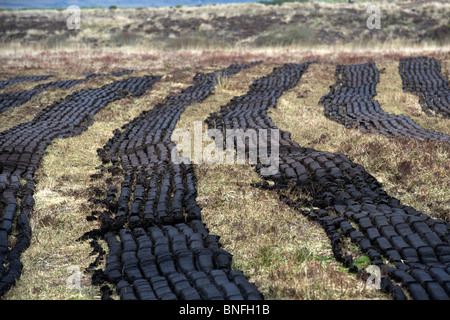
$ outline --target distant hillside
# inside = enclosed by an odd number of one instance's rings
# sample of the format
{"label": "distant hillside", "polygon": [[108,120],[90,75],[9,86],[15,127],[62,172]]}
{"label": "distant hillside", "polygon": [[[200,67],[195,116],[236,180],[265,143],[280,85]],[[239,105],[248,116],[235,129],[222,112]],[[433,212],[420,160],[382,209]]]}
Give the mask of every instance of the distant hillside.
{"label": "distant hillside", "polygon": [[20,9],[25,8],[40,8],[44,9],[49,8],[66,8],[71,5],[77,5],[80,7],[105,7],[107,8],[113,5],[120,7],[152,7],[175,6],[180,4],[186,6],[210,4],[220,4],[239,3],[254,2],[258,0],[153,0],[149,1],[141,0],[105,0],[101,1],[89,0],[36,0],[32,1],[28,0],[0,0],[0,8]]}
{"label": "distant hillside", "polygon": [[202,49],[248,47],[276,47],[328,45],[383,46],[424,45],[450,45],[450,4],[446,1],[425,2],[397,3],[379,2],[382,14],[380,29],[369,29],[366,24],[370,15],[367,11],[367,3],[357,3],[351,4],[314,2],[285,4],[281,6],[269,6],[258,3],[227,4],[219,6],[187,6],[170,8],[90,9],[82,10],[80,28],[76,29],[67,27],[68,15],[64,10],[32,10],[0,11],[0,42],[3,48],[11,48],[31,46],[37,48],[95,48],[138,47],[174,50],[198,48]]}

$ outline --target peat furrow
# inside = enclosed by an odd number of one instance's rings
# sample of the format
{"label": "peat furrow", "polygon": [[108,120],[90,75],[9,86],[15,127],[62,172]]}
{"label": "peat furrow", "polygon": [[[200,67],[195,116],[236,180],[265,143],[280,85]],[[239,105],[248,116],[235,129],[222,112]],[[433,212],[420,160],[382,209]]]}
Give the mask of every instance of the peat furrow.
{"label": "peat furrow", "polygon": [[412,57],[400,59],[399,66],[399,73],[402,79],[403,87],[404,92],[409,92],[415,94],[419,97],[419,102],[423,111],[429,116],[436,115],[440,115],[446,118],[450,118],[450,88],[447,80],[441,72],[441,64],[436,58],[420,57]]}
{"label": "peat furrow", "polygon": [[108,76],[113,76],[117,77],[129,74],[134,71],[128,70],[124,70],[110,74],[97,74],[93,73],[86,75],[86,77],[81,79],[61,80],[57,81],[53,81],[42,84],[40,84],[29,90],[9,92],[5,92],[0,94],[0,114],[5,111],[12,108],[19,106],[25,103],[42,92],[50,88],[57,89],[69,89],[76,85],[97,77]]}
{"label": "peat furrow", "polygon": [[33,76],[18,76],[4,80],[0,81],[0,90],[1,90],[10,86],[17,83],[26,82],[37,82],[45,80],[51,77],[53,77],[53,75],[37,75]]}
{"label": "peat furrow", "polygon": [[99,88],[84,90],[75,92],[45,108],[32,120],[0,133],[0,296],[6,293],[20,275],[23,266],[20,260],[20,254],[29,246],[31,237],[31,228],[29,222],[29,218],[33,210],[35,185],[34,174],[46,149],[54,139],[74,136],[84,132],[93,121],[95,114],[111,102],[121,99],[129,95],[140,96],[162,77],[158,76],[145,76],[143,77],[135,77],[110,83]]}
{"label": "peat furrow", "polygon": [[[402,205],[399,200],[391,197],[383,190],[381,184],[360,165],[351,161],[344,155],[338,152],[334,153],[305,148],[292,141],[288,132],[279,130],[279,140],[268,138],[278,129],[267,114],[267,110],[276,107],[277,99],[283,92],[295,86],[310,63],[301,64],[287,64],[273,70],[271,74],[254,81],[247,94],[234,98],[217,112],[210,115],[205,121],[210,129],[219,130],[223,136],[227,137],[227,131],[241,130],[245,132],[250,130],[267,132],[267,139],[257,141],[267,145],[267,151],[259,150],[256,170],[264,179],[273,181],[275,185],[271,186],[265,181],[253,185],[261,188],[277,190],[281,200],[308,218],[320,224],[329,237],[336,260],[344,264],[352,272],[367,276],[364,270],[358,270],[346,248],[350,242],[358,246],[360,253],[368,256],[372,264],[379,267],[381,288],[392,295],[394,299],[406,299],[405,289],[413,299],[450,299],[450,225],[442,220],[432,218],[408,206]],[[262,170],[278,162],[278,172],[268,172]],[[263,157],[268,154],[276,160],[269,163]],[[278,145],[279,152],[273,152],[272,145]],[[244,142],[247,149],[251,146],[249,139]],[[227,146],[225,140],[223,144],[227,149],[239,145]],[[305,206],[313,209],[304,210]]]}
{"label": "peat furrow", "polygon": [[336,70],[337,82],[330,87],[330,92],[322,97],[318,103],[324,105],[324,116],[343,125],[347,128],[356,128],[367,133],[375,133],[390,137],[402,137],[420,140],[433,140],[450,142],[450,136],[445,134],[422,128],[410,118],[401,114],[400,115],[390,114],[382,110],[378,101],[373,99],[376,95],[376,86],[379,81],[379,72],[374,62],[352,65],[337,65]]}
{"label": "peat furrow", "polygon": [[[228,77],[256,64],[256,62],[244,65],[231,65],[224,69],[205,74],[195,74],[192,85],[178,94],[167,96],[164,102],[143,113],[115,132],[113,137],[98,153],[105,165],[110,164],[108,170],[114,175],[120,175],[122,179],[120,191],[114,186],[110,187],[104,200],[108,210],[100,213],[101,227],[85,234],[81,239],[91,239],[91,245],[97,248],[99,239],[105,240],[108,245],[105,270],[98,269],[93,273],[92,280],[94,284],[102,284],[103,299],[111,298],[110,284],[114,287],[122,300],[160,300],[263,299],[254,284],[248,281],[241,271],[231,269],[232,255],[221,248],[218,236],[212,235],[201,221],[201,210],[196,201],[196,177],[191,163],[173,161],[172,153],[176,151],[176,146],[171,140],[172,132],[183,111],[191,104],[200,102],[212,94],[219,77]],[[102,258],[102,252],[88,269],[92,270]]]}

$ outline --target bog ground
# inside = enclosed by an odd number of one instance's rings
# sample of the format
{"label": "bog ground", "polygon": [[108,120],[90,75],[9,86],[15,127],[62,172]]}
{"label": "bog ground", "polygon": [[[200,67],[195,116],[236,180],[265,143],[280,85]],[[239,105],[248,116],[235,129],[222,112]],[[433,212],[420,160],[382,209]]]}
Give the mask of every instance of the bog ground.
{"label": "bog ground", "polygon": [[[301,21],[301,15],[288,14],[296,5],[274,7],[248,5],[249,18],[276,16],[276,20],[261,19],[261,30],[254,36],[249,28],[233,22],[232,12],[211,7],[119,11],[120,20],[115,27],[129,29],[140,44],[165,38],[159,26],[170,25],[164,47],[157,49],[120,41],[119,37],[96,37],[96,42],[83,39],[83,28],[75,37],[59,34],[64,41],[34,43],[41,31],[17,24],[2,35],[5,46],[0,53],[0,291],[2,299],[438,299],[450,299],[450,280],[449,90],[450,50],[437,30],[400,39],[402,32],[382,30],[377,39],[386,43],[367,46],[334,42],[324,21],[309,26],[315,31],[298,43],[283,43],[290,37],[299,40],[285,24]],[[180,140],[173,135],[179,129],[187,129],[194,142],[194,122],[201,121],[203,151],[212,144],[207,129],[279,132],[279,172],[271,174],[263,173],[264,163],[260,157],[257,165],[243,164],[174,163],[170,157]],[[418,4],[417,10],[430,15],[427,26],[445,31],[446,3]],[[49,19],[48,24],[33,24],[47,29],[59,12],[24,11],[10,14],[3,24],[13,19]],[[113,14],[107,10],[87,10],[85,15],[104,16],[91,30],[117,32],[106,25]],[[366,287],[367,269],[379,270],[380,291]],[[137,14],[154,15],[150,23],[132,31]],[[304,4],[312,16],[323,14],[331,5]],[[415,14],[407,3],[395,6],[396,15]],[[220,43],[204,34],[224,32]],[[340,29],[343,37],[365,36]],[[318,40],[333,46],[309,45]],[[287,33],[276,36],[277,25]],[[226,47],[231,42],[240,43],[237,48]],[[428,45],[420,44],[428,36]]]}

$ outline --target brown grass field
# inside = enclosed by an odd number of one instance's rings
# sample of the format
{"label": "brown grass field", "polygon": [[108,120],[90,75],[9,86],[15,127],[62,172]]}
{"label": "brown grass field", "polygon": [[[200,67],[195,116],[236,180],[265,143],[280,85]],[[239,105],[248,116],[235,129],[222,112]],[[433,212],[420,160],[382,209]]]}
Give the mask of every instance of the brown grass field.
{"label": "brown grass field", "polygon": [[[324,19],[319,13],[330,9],[333,4],[305,4],[305,16],[310,15],[309,26],[314,32],[300,42],[276,42],[275,30],[289,31],[289,22],[302,24],[301,15],[296,18],[294,6],[283,6],[274,14],[274,8],[256,4],[248,14],[264,16],[262,21],[278,19],[278,27],[273,21],[263,29],[252,35],[251,25],[244,38],[242,29],[228,30],[233,21],[244,21],[233,9],[220,10],[219,6],[173,9],[120,9],[116,20],[111,20],[111,10],[86,10],[87,14],[102,16],[94,22],[85,17],[87,26],[71,38],[63,31],[52,34],[32,25],[23,27],[25,32],[12,27],[2,34],[5,46],[0,49],[0,80],[16,75],[55,74],[54,80],[77,78],[84,72],[110,72],[126,69],[136,70],[133,75],[158,74],[165,77],[139,99],[127,98],[110,104],[96,115],[94,124],[84,133],[76,137],[56,140],[50,145],[37,173],[36,205],[31,220],[33,234],[30,247],[22,254],[24,270],[16,285],[4,296],[5,300],[34,299],[66,300],[71,299],[100,299],[99,287],[91,285],[90,273],[83,273],[81,290],[67,288],[68,267],[76,265],[83,271],[94,259],[88,242],[76,241],[81,235],[97,226],[97,222],[87,222],[86,217],[99,206],[88,201],[101,181],[89,179],[101,162],[96,152],[113,135],[112,131],[163,100],[167,96],[189,86],[195,73],[215,70],[230,64],[264,60],[261,64],[223,80],[205,101],[189,106],[176,126],[193,131],[193,122],[203,120],[235,96],[246,93],[253,80],[263,76],[284,63],[315,60],[297,86],[283,95],[278,104],[269,114],[280,129],[291,132],[293,140],[306,147],[346,154],[351,160],[362,165],[381,182],[388,194],[430,216],[450,221],[450,147],[444,143],[389,138],[345,128],[323,116],[323,107],[317,103],[335,81],[335,65],[374,61],[381,72],[376,98],[386,112],[407,115],[424,128],[450,134],[449,120],[437,117],[428,117],[421,111],[417,96],[403,92],[401,79],[398,73],[398,60],[403,57],[424,55],[441,60],[443,73],[448,79],[450,72],[450,49],[447,36],[431,38],[428,42],[421,40],[412,21],[428,14],[434,18],[428,20],[430,31],[449,24],[450,6],[443,1],[422,5],[413,13],[407,5],[386,4],[397,16],[380,31],[377,39],[370,41],[370,35],[349,33],[352,27],[340,22],[341,41],[335,42],[331,24],[336,22]],[[259,181],[259,177],[249,165],[213,165],[201,164],[195,166],[199,204],[202,208],[203,219],[212,234],[220,235],[223,248],[233,254],[234,267],[241,270],[268,299],[311,300],[329,300],[392,299],[389,295],[371,290],[334,259],[329,241],[323,229],[279,201],[276,193],[251,187],[250,183]],[[68,90],[47,90],[23,105],[0,114],[0,131],[30,120],[43,108],[76,90],[100,86],[113,80],[108,76],[87,81]],[[18,83],[3,91],[17,91],[34,87],[37,83]],[[0,12],[0,16],[17,15],[46,16],[45,12]],[[369,260],[348,245],[360,267],[366,266]],[[401,12],[411,14],[411,23],[404,25],[404,34],[399,30]],[[138,25],[133,22],[140,14],[152,20],[137,32]],[[226,25],[219,26],[218,18],[211,20],[212,14],[225,16]],[[127,38],[124,29],[136,38],[130,43],[119,43]],[[168,24],[167,36],[160,31],[147,31]],[[323,41],[318,40],[318,30],[325,30],[327,34]],[[158,41],[164,42],[166,47],[158,48]],[[345,10],[346,5],[339,5],[336,10]],[[18,39],[10,36],[22,32]],[[303,38],[310,31],[302,30]],[[12,38],[6,42],[5,33]],[[108,43],[105,33],[112,37]],[[56,44],[50,45],[51,36]],[[356,37],[351,43],[344,41]]]}

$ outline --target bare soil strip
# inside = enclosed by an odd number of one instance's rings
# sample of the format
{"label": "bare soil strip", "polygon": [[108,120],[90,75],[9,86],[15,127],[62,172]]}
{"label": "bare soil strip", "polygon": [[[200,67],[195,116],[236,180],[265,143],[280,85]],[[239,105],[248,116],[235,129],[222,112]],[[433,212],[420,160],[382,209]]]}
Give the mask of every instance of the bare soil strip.
{"label": "bare soil strip", "polygon": [[29,221],[34,205],[34,198],[35,184],[34,175],[47,148],[55,138],[71,137],[82,133],[92,124],[94,115],[111,102],[130,96],[140,96],[162,77],[158,76],[143,76],[130,78],[108,84],[100,88],[90,89],[75,92],[64,99],[56,102],[46,108],[31,121],[20,124],[10,129],[0,133],[0,214],[2,222],[0,228],[0,296],[6,293],[20,275],[23,267],[20,257],[21,253],[29,247],[32,232]]}

